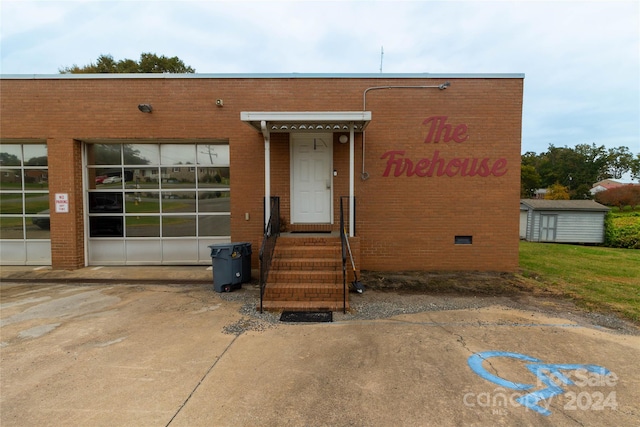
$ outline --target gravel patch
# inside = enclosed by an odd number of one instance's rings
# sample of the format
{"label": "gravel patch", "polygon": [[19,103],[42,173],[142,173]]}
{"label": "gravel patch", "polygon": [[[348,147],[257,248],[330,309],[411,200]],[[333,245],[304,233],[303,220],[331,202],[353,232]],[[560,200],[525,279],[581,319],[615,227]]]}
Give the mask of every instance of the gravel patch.
{"label": "gravel patch", "polygon": [[261,314],[257,308],[260,301],[260,295],[259,286],[253,282],[248,284],[244,284],[242,288],[228,293],[219,293],[220,298],[225,301],[241,303],[240,314],[244,317],[232,324],[226,325],[223,329],[223,333],[233,335],[240,335],[245,332],[250,331],[262,332],[268,329],[277,327],[279,322],[280,313],[264,311]]}
{"label": "gravel patch", "polygon": [[[442,289],[419,289],[414,286],[408,289],[395,286],[386,288],[378,284],[361,294],[353,293],[349,294],[350,308],[345,314],[340,310],[333,313],[334,322],[362,321],[391,318],[399,315],[450,310],[476,310],[486,307],[499,305],[508,308],[531,311],[552,316],[561,316],[586,327],[604,328],[622,334],[640,335],[640,328],[628,321],[619,318],[612,314],[589,312],[582,310],[570,301],[554,296],[535,295],[525,289],[512,289],[507,292],[503,286],[493,295],[484,286],[476,296],[466,285],[464,289],[456,289],[446,294]],[[233,292],[219,294],[222,300],[236,302],[242,304],[239,312],[243,317],[238,321],[223,328],[225,334],[239,335],[248,331],[262,331],[280,326],[280,312],[259,311],[259,286],[252,282]]]}

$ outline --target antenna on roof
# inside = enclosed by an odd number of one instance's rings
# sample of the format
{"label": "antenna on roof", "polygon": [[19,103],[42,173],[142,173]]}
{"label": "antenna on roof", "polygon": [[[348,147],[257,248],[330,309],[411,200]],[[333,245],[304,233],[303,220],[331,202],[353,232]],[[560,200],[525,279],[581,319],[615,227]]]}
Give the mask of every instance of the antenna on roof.
{"label": "antenna on roof", "polygon": [[380,69],[380,73],[382,73],[383,63],[383,57],[384,53],[383,46],[381,46],[381,52]]}

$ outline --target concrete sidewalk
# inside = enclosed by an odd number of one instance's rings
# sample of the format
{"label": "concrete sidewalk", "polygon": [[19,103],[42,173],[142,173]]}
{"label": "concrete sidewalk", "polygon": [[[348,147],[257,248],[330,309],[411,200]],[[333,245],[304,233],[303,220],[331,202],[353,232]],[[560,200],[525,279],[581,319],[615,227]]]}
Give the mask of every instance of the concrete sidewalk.
{"label": "concrete sidewalk", "polygon": [[[0,266],[0,282],[17,282],[26,283],[39,282],[62,283],[127,283],[150,284],[200,284],[213,283],[213,275],[211,266],[200,266],[94,266],[82,268],[75,270],[55,270],[50,267],[8,266]],[[253,271],[255,278],[258,271]]]}

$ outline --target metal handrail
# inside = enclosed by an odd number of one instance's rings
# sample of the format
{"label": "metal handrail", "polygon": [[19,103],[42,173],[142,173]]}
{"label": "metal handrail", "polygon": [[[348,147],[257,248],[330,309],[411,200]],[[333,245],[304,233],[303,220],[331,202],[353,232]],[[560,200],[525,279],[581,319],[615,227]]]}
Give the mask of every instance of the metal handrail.
{"label": "metal handrail", "polygon": [[260,313],[263,313],[263,299],[272,259],[276,244],[277,238],[280,234],[280,215],[279,211],[280,203],[280,199],[277,195],[270,198],[270,216],[265,226],[264,230],[263,239],[259,253],[260,267]]}
{"label": "metal handrail", "polygon": [[345,226],[344,217],[343,196],[340,199],[340,233],[342,256],[342,267],[343,289],[343,313],[346,314],[346,294],[347,290],[346,285],[346,241]]}
{"label": "metal handrail", "polygon": [[[343,313],[346,313],[346,300],[347,290],[346,279],[347,275],[346,271],[347,259],[347,241],[348,237],[346,231],[344,200],[348,200],[347,201],[346,205],[349,206],[349,203],[348,203],[350,196],[340,196],[340,235],[342,250],[342,261],[343,283]],[[354,225],[353,229],[355,234],[355,203],[354,204],[354,216],[353,214],[354,221]]]}

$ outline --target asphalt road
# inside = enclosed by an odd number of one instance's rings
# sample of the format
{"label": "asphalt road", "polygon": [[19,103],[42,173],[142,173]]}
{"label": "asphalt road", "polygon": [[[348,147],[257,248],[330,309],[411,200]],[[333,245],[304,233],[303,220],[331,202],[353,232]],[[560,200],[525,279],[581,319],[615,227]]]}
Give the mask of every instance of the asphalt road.
{"label": "asphalt road", "polygon": [[[422,297],[428,310],[375,319],[360,319],[357,314],[334,313],[334,323],[280,323],[274,315],[258,315],[251,309],[257,291],[248,287],[228,295],[215,294],[210,286],[35,284],[3,283],[0,287],[0,423],[3,427],[44,425],[141,426],[443,426],[456,425],[640,426],[640,336],[633,328],[624,333],[592,325],[587,318],[510,307],[495,299],[456,309],[454,302]],[[402,307],[404,297],[366,291],[359,304]]]}

